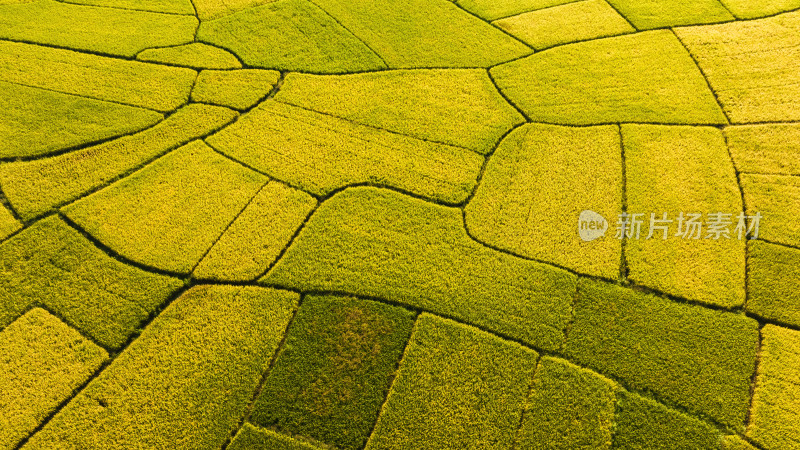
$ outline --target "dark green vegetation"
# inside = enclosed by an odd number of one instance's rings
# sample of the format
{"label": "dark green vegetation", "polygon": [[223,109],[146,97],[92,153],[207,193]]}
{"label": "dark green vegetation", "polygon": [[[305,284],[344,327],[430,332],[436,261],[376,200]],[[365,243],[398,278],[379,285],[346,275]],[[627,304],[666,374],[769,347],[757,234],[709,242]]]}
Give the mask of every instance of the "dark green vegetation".
{"label": "dark green vegetation", "polygon": [[749,402],[750,379],[755,365],[758,340],[758,325],[756,321],[737,314],[711,310],[697,306],[681,304],[603,282],[580,280],[574,319],[566,346],[566,353],[582,364],[619,379],[631,388],[653,392],[657,397],[732,427],[739,427],[743,425]]}
{"label": "dark green vegetation", "polygon": [[632,393],[622,392],[620,396],[615,426],[614,443],[614,449],[691,450],[714,450],[719,448],[719,436],[717,430],[705,423],[697,419],[667,408],[660,404]]}
{"label": "dark green vegetation", "polygon": [[284,291],[250,287],[200,286],[188,291],[173,303],[105,370],[28,442],[24,449],[143,448],[163,448],[184,449],[219,448],[237,427],[242,413],[279,343],[298,301],[298,295]]}
{"label": "dark green vegetation", "polygon": [[57,217],[51,216],[26,229],[0,245],[0,327],[7,325],[33,305],[41,304],[63,317],[71,324],[101,344],[110,348],[118,348],[135,332],[143,321],[174,292],[184,284],[178,279],[151,274],[112,259]]}
{"label": "dark green vegetation", "polygon": [[765,318],[800,327],[800,292],[797,288],[797,283],[800,278],[800,249],[793,248],[757,241],[748,243],[749,258],[748,263],[748,295],[747,310]]}
{"label": "dark green vegetation", "polygon": [[41,308],[34,308],[0,332],[0,448],[12,448],[40,424],[42,419],[55,410],[61,402],[69,398],[75,390],[92,375],[109,356],[105,351]]}
{"label": "dark green vegetation", "polygon": [[432,204],[390,191],[371,188],[353,188],[340,193],[323,204],[275,266],[261,281],[302,290],[328,290],[349,292],[368,297],[378,297],[462,320],[549,350],[559,349],[564,341],[564,329],[569,321],[572,298],[575,291],[576,277],[564,271],[497,252],[475,242],[464,232],[461,211]]}
{"label": "dark green vegetation", "polygon": [[414,317],[409,311],[365,300],[329,296],[325,297],[310,296],[305,299],[288,333],[285,345],[276,362],[255,405],[251,420],[262,425],[274,425],[282,430],[309,437],[347,449],[361,449],[366,442],[394,375],[395,368],[411,333]]}
{"label": "dark green vegetation", "polygon": [[509,448],[513,442],[514,432],[520,421],[530,382],[538,356],[535,352],[482,331],[423,313],[418,320],[398,373],[373,433],[367,445],[367,449],[470,448]]}

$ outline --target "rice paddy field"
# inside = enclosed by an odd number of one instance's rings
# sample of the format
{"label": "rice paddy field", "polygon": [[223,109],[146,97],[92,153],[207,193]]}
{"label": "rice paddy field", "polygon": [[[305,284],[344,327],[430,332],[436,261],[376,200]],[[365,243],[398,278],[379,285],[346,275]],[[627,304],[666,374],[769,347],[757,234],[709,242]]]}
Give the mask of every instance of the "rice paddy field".
{"label": "rice paddy field", "polygon": [[535,449],[800,450],[800,0],[0,0],[0,450],[211,449],[243,450],[404,449]]}

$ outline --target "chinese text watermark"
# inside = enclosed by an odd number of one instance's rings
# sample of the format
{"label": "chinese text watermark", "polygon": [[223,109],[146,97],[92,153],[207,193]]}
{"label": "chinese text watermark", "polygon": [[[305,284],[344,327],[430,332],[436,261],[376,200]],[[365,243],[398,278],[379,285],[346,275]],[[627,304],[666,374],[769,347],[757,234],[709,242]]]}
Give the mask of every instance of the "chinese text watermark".
{"label": "chinese text watermark", "polygon": [[[717,212],[704,214],[700,213],[687,213],[681,212],[676,216],[671,216],[667,213],[622,213],[617,216],[615,239],[660,239],[665,240],[669,238],[688,239],[709,239],[713,240],[728,239],[757,239],[759,234],[759,227],[763,216],[758,212],[752,215]],[[609,225],[603,216],[590,210],[585,210],[579,216],[578,231],[582,240],[589,241],[596,239],[605,235]]]}

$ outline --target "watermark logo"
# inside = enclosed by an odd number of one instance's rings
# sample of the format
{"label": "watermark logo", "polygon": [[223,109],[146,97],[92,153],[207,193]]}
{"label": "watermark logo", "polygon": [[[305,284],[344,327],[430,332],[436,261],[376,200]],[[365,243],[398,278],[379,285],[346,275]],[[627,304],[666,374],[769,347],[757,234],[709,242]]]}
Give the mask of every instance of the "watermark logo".
{"label": "watermark logo", "polygon": [[604,236],[609,227],[609,223],[602,215],[590,210],[585,210],[580,213],[578,223],[578,227],[580,238],[584,241],[592,241]]}
{"label": "watermark logo", "polygon": [[[758,239],[759,229],[763,216],[758,212],[753,215],[724,213],[720,212],[711,213],[704,215],[700,213],[686,213],[682,212],[673,218],[665,212],[660,214],[652,213],[648,215],[644,213],[621,213],[617,217],[615,239],[660,239],[665,240],[671,237],[689,240],[709,239],[713,240],[726,239]],[[578,224],[579,237],[584,241],[591,241],[604,236],[609,226],[605,218],[599,214],[590,210],[585,210],[580,213]]]}

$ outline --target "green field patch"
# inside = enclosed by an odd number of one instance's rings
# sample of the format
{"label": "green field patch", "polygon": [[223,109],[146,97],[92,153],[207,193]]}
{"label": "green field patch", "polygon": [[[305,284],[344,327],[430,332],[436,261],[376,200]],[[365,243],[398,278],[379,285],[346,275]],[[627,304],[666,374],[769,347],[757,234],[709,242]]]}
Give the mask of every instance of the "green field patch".
{"label": "green field patch", "polygon": [[494,20],[520,14],[525,12],[547,8],[568,3],[572,0],[456,0],[455,3],[470,12],[486,20]]}
{"label": "green field patch", "polygon": [[800,250],[755,240],[748,243],[748,293],[747,310],[767,319],[789,324],[800,327]]}
{"label": "green field patch", "polygon": [[272,69],[333,73],[379,69],[386,67],[380,58],[361,41],[313,3],[303,0],[281,0],[241,11],[216,20],[201,22],[197,36],[198,40],[210,43],[230,50],[240,57],[247,65]]}
{"label": "green field patch", "polygon": [[226,231],[203,259],[193,273],[195,278],[231,281],[249,281],[255,279],[274,263],[306,218],[317,205],[317,201],[309,195],[278,182],[272,181],[267,184],[253,199]]}
{"label": "green field patch", "polygon": [[0,203],[0,242],[21,228],[23,226],[16,219],[9,209],[4,206]]}
{"label": "green field patch", "polygon": [[229,225],[267,182],[267,178],[236,163],[215,152],[200,141],[195,141],[161,158],[132,175],[65,208],[64,212],[74,221],[105,245],[129,259],[159,269],[185,274],[190,273]]}
{"label": "green field patch", "polygon": [[569,319],[576,278],[568,272],[494,251],[472,240],[464,231],[461,210],[432,204],[391,191],[372,188],[352,188],[339,194],[323,203],[275,267],[261,281],[292,287],[304,291],[327,290],[348,292],[367,297],[381,297],[402,304],[459,319],[549,350],[559,349],[564,341],[563,331]]}
{"label": "green field patch", "polygon": [[193,40],[198,21],[196,17],[172,14],[165,14],[133,10],[77,5],[48,0],[39,0],[31,3],[4,5],[0,5],[0,39],[20,40],[30,42],[114,55],[132,57],[147,48],[183,44]]}
{"label": "green field patch", "polygon": [[630,33],[635,31],[628,21],[603,0],[585,0],[545,9],[528,12],[498,20],[492,23],[538,50],[558,45],[623,34]]}
{"label": "green field patch", "polygon": [[718,431],[709,425],[697,419],[635,394],[623,391],[619,395],[618,409],[615,421],[614,449],[637,450],[641,449],[662,450],[716,450],[720,448]]}
{"label": "green field patch", "polygon": [[744,195],[744,200],[749,216],[759,213],[763,216],[760,223],[759,232],[759,238],[777,243],[796,247],[800,247],[800,223],[797,219],[800,214],[800,177],[792,176],[770,175],[742,174],[740,178]]}
{"label": "green field patch", "polygon": [[674,31],[696,59],[718,97],[721,104],[732,123],[744,123],[778,121],[800,121],[800,73],[797,69],[797,62],[800,57],[800,11],[764,19],[695,27],[678,28]]}
{"label": "green field patch", "polygon": [[800,441],[800,332],[772,325],[766,325],[762,330],[762,344],[749,423],[746,435],[756,443],[768,449],[795,449]]}
{"label": "green field patch", "polygon": [[396,378],[366,449],[511,448],[516,429],[519,425],[529,387],[538,356],[536,352],[474,328],[424,313],[418,320]]}
{"label": "green field patch", "polygon": [[0,165],[0,184],[9,200],[23,219],[31,219],[78,198],[174,148],[207,134],[234,120],[237,114],[225,108],[205,105],[187,105],[157,125],[140,133],[65,154],[33,161],[8,163]]}
{"label": "green field patch", "polygon": [[207,21],[212,19],[216,19],[230,14],[253,7],[272,2],[277,0],[192,0],[196,8],[198,17],[203,21]]}
{"label": "green field patch", "polygon": [[[195,11],[192,5],[192,0],[69,0],[69,3],[86,5],[147,11],[188,15],[194,15]],[[26,2],[31,0],[22,0]]]}
{"label": "green field patch", "polygon": [[749,125],[729,127],[725,129],[726,136],[731,155],[738,170],[745,173],[755,173],[793,175],[800,175],[800,124],[766,124],[762,125]]}
{"label": "green field patch", "polygon": [[314,450],[320,448],[309,443],[295,439],[268,429],[256,427],[248,423],[244,423],[241,428],[228,446],[226,450]]}
{"label": "green field patch", "polygon": [[43,304],[102,345],[115,349],[123,345],[149,315],[184,284],[178,279],[152,274],[121,263],[107,255],[57,217],[50,217],[36,223],[0,245],[0,328],[10,323],[32,305]]}
{"label": "green field patch", "polygon": [[708,416],[725,425],[740,427],[744,422],[749,400],[750,380],[755,362],[758,339],[757,322],[742,315],[718,311],[692,305],[681,304],[630,289],[596,281],[580,280],[575,316],[565,351],[580,363],[621,380],[632,388],[653,392],[659,397],[686,408],[691,412]]}
{"label": "green field patch", "polygon": [[535,122],[581,125],[616,122],[646,122],[688,124],[723,124],[727,121],[702,75],[685,49],[670,31],[660,30],[578,43],[555,48],[490,69],[499,88]]}
{"label": "green field patch", "polygon": [[267,96],[278,82],[280,76],[280,72],[256,69],[243,69],[241,70],[203,70],[199,75],[191,94],[192,101],[207,103],[224,106],[239,110],[247,109],[253,106]]}
{"label": "green field patch", "polygon": [[736,435],[729,435],[721,438],[720,443],[720,450],[757,450],[756,448],[740,437]]}
{"label": "green field patch", "polygon": [[487,67],[532,53],[528,47],[485,22],[465,12],[451,2],[439,0],[386,0],[379,2],[371,0],[314,0],[317,4],[370,47],[392,68],[457,67]]}
{"label": "green field patch", "polygon": [[241,68],[241,64],[235,56],[227,51],[220,48],[201,43],[195,42],[193,43],[171,47],[147,49],[137,55],[137,59],[143,61],[164,64],[188,67],[202,69],[234,69]]}
{"label": "green field patch", "polygon": [[756,2],[751,0],[720,0],[736,17],[743,19],[752,19],[777,14],[783,12],[794,10],[800,8],[800,0],[761,0]]}
{"label": "green field patch", "polygon": [[328,296],[310,296],[305,299],[288,332],[286,342],[277,359],[254,406],[250,421],[267,426],[273,425],[282,430],[308,437],[345,449],[362,449],[369,436],[390,385],[415,321],[415,314],[401,308],[366,300]]}
{"label": "green field patch", "polygon": [[581,368],[561,359],[544,356],[538,365],[516,444],[517,448],[535,449],[548,448],[553,450],[594,449],[610,449],[617,392],[619,388],[615,383],[589,370]]}
{"label": "green field patch", "polygon": [[608,0],[608,2],[630,21],[637,29],[642,30],[682,25],[695,25],[736,20],[734,16],[727,10],[719,0],[686,0],[682,1],[662,0]]}
{"label": "green field patch", "polygon": [[186,102],[196,76],[193,70],[123,60],[21,43],[0,41],[0,80],[86,97],[152,109],[163,112],[172,111]]}
{"label": "green field patch", "polygon": [[277,179],[316,195],[326,195],[337,189],[353,184],[368,183],[393,187],[409,191],[418,195],[450,203],[462,203],[472,191],[484,160],[478,155],[466,149],[421,140],[362,125],[302,108],[270,100],[263,103],[230,126],[206,140],[216,149]]}
{"label": "green field patch", "polygon": [[5,448],[15,448],[18,443],[31,432],[97,370],[108,357],[108,353],[44,310],[36,307],[15,321],[0,333],[0,447]]}
{"label": "green field patch", "polygon": [[280,342],[300,295],[284,291],[252,287],[218,286],[199,286],[188,291],[172,303],[113,362],[27,443],[25,449],[134,448],[206,449],[220,448],[238,426],[245,409]]}
{"label": "green field patch", "polygon": [[[629,269],[629,278],[636,283],[673,295],[728,308],[741,306],[745,299],[745,240],[739,239],[736,229],[739,214],[744,210],[735,171],[730,159],[722,133],[716,128],[649,125],[621,125],[626,159],[627,209],[629,213],[641,213],[641,234],[626,241],[626,258]],[[686,221],[690,214],[701,214],[702,229],[693,232],[687,222],[680,223],[681,213]],[[727,234],[717,234],[709,224],[715,222],[713,214],[728,214],[720,218],[721,230],[727,230]],[[652,238],[648,239],[651,228],[651,218],[655,219]],[[670,222],[660,222],[665,212]],[[656,227],[669,227],[667,233]],[[678,236],[683,231],[687,236]]]}
{"label": "green field patch", "polygon": [[575,229],[582,210],[592,210],[609,219],[616,217],[622,209],[622,165],[619,132],[616,126],[577,128],[535,124],[528,124],[515,130],[505,138],[489,161],[478,189],[466,209],[466,224],[473,236],[482,242],[528,257],[553,263],[580,272],[616,280],[620,273],[621,241],[614,238],[613,229],[607,230],[604,237],[590,242],[583,241]]}
{"label": "green field patch", "polygon": [[363,124],[418,138],[471,149],[482,154],[490,153],[502,135],[514,126],[524,122],[524,118],[502,98],[484,70],[477,69],[451,70],[403,70],[335,76],[321,76],[301,74],[289,74],[275,98],[279,101],[325,113]]}
{"label": "green field patch", "polygon": [[155,124],[163,119],[163,115],[154,111],[35,88],[0,81],[0,158],[30,157],[43,155],[76,146],[135,132]]}

